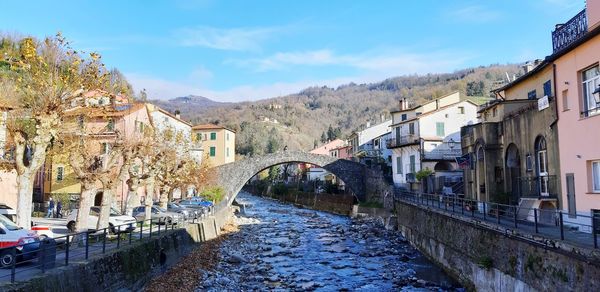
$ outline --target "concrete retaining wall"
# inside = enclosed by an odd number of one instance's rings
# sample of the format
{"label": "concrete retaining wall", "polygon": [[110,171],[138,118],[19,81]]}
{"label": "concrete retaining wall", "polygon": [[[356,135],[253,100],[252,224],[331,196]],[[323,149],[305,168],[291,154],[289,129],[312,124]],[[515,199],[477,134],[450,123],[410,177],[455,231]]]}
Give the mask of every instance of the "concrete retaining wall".
{"label": "concrete retaining wall", "polygon": [[[267,196],[281,201],[299,205],[316,210],[329,212],[342,215],[351,215],[354,201],[354,196],[347,194],[319,194],[295,191],[292,191],[287,194],[280,196],[273,195]],[[250,192],[252,190],[248,189],[246,190]]]}
{"label": "concrete retaining wall", "polygon": [[406,238],[422,252],[472,290],[485,291],[600,291],[600,262],[595,258],[565,251],[561,249],[544,246],[538,243],[529,241],[479,225],[474,222],[469,222],[404,202],[396,202],[399,229]]}
{"label": "concrete retaining wall", "polygon": [[193,249],[201,246],[202,242],[216,238],[220,233],[221,228],[226,224],[232,213],[229,207],[218,212],[213,216],[202,220],[198,223],[187,225],[185,229],[179,229],[165,232],[162,236],[140,242],[116,251],[108,252],[104,255],[92,258],[86,262],[72,263],[68,266],[53,269],[40,276],[33,278],[27,282],[0,285],[0,291],[24,291],[28,292],[35,291],[110,291],[139,290],[150,280],[177,262],[183,256],[187,254]]}

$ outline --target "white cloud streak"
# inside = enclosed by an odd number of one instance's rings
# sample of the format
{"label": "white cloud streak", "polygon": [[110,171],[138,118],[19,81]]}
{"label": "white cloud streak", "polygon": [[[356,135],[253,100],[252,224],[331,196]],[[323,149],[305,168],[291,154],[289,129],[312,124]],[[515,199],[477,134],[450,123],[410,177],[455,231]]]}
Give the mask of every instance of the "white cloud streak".
{"label": "white cloud streak", "polygon": [[275,33],[280,29],[274,27],[258,28],[231,28],[227,29],[204,26],[199,26],[192,28],[183,28],[176,30],[174,34],[180,45],[192,47],[202,47],[220,50],[243,51],[256,51],[261,49],[262,43],[271,37]]}

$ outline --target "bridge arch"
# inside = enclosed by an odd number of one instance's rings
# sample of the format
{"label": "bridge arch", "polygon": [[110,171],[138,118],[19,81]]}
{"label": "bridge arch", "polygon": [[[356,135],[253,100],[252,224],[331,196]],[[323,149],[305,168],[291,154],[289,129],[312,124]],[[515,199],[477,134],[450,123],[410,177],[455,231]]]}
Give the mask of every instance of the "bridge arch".
{"label": "bridge arch", "polygon": [[340,159],[335,157],[310,153],[301,151],[280,151],[275,153],[252,157],[215,167],[213,169],[216,175],[216,184],[223,187],[228,204],[230,205],[244,185],[255,175],[261,171],[275,165],[290,163],[309,163],[323,168],[337,176],[349,187],[359,200],[364,200],[366,192],[365,181],[365,166],[359,163],[344,159]]}

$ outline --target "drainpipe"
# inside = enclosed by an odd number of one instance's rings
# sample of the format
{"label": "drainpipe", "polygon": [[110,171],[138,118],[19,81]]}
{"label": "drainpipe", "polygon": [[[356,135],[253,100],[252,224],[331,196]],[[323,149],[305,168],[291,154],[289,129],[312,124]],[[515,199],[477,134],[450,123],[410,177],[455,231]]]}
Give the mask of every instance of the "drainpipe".
{"label": "drainpipe", "polygon": [[550,127],[552,127],[557,123],[559,118],[558,105],[557,99],[558,99],[557,87],[556,68],[556,64],[554,63],[552,64],[553,68],[553,88],[554,94],[555,114],[555,119],[550,125]]}

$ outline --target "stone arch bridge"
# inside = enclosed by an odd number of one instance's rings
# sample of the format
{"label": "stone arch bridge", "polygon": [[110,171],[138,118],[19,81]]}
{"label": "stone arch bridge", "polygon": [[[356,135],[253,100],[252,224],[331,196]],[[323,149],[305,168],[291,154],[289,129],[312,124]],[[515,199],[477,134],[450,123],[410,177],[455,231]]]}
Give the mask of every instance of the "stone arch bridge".
{"label": "stone arch bridge", "polygon": [[366,192],[365,177],[366,169],[364,165],[359,163],[330,156],[316,154],[300,151],[281,151],[260,156],[249,157],[241,160],[219,166],[213,168],[216,174],[216,179],[215,183],[223,187],[228,204],[230,205],[244,185],[255,175],[261,171],[276,165],[288,163],[307,163],[319,166],[334,174],[343,181],[357,197],[361,201],[365,199]]}

